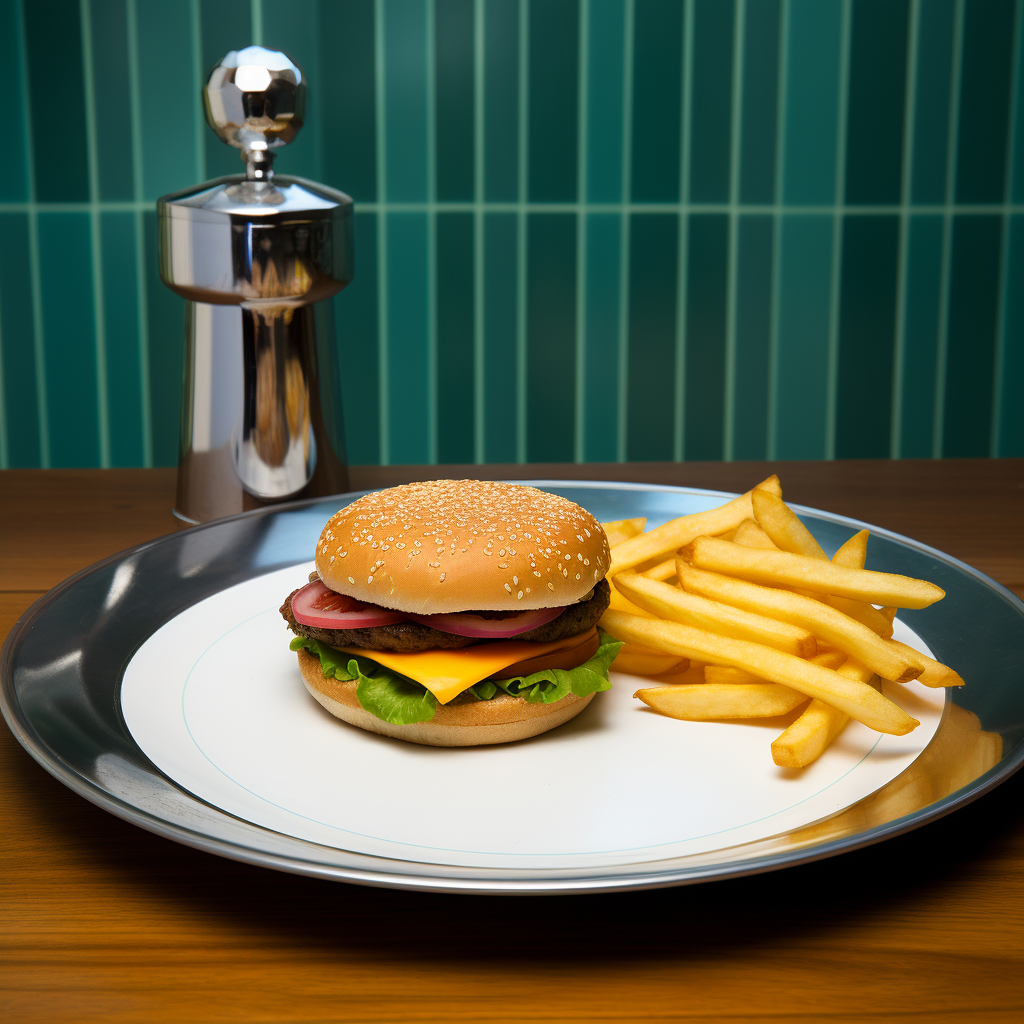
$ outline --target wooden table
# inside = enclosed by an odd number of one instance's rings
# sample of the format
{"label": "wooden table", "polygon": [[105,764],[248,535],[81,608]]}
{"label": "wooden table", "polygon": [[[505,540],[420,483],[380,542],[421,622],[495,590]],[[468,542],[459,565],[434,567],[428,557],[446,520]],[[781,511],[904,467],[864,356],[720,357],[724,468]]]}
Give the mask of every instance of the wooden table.
{"label": "wooden table", "polygon": [[[480,897],[415,894],[322,882],[233,863],[158,838],[105,813],[61,787],[0,728],[0,1017],[9,1022],[322,1021],[806,1021],[1007,1022],[1024,1020],[1024,773],[952,816],[894,840],[839,858],[752,878],[651,892],[569,897]],[[1024,460],[959,461],[356,468],[352,486],[365,488],[432,476],[559,477],[638,480],[740,490],[777,470],[790,500],[875,522],[949,551],[1024,596]],[[0,474],[0,636],[36,597],[74,571],[125,547],[182,527],[170,515],[175,473],[164,470],[10,471]]]}

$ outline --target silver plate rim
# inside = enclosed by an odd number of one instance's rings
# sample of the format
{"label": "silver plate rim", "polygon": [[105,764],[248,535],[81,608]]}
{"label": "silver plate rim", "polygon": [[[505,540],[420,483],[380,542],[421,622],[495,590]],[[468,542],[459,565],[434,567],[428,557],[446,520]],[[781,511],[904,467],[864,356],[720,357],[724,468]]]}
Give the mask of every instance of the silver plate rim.
{"label": "silver plate rim", "polygon": [[[387,870],[388,865],[414,864],[349,853],[353,859],[378,863],[380,867],[339,866],[316,860],[316,851],[328,848],[277,833],[227,813],[194,796],[156,768],[128,735],[129,740],[157,777],[173,786],[184,799],[235,823],[254,837],[254,845],[226,841],[166,820],[102,790],[63,763],[56,752],[52,754],[25,718],[14,690],[14,659],[20,637],[47,606],[94,572],[186,535],[180,530],[117,552],[78,571],[41,596],[21,615],[0,648],[0,711],[15,738],[31,757],[63,785],[96,806],[153,834],[226,859],[309,877],[411,891],[489,895],[545,895],[635,891],[749,876],[829,858],[892,838],[939,819],[986,794],[1024,767],[1024,744],[965,787],[913,813],[851,835],[816,845],[705,866],[629,874],[608,871],[580,877],[487,877],[488,871],[477,870],[474,877],[429,865],[415,865],[432,869],[419,871]],[[1024,601],[986,574],[948,554],[912,538],[861,520],[790,502],[795,511],[842,526],[854,526],[916,550],[969,575],[1000,596],[1024,619]],[[615,481],[536,478],[508,482],[540,487],[652,491],[732,498],[739,492],[673,485]],[[189,535],[231,523],[358,497],[376,489],[367,489],[269,506],[206,523],[186,531]],[[256,839],[266,834],[295,851],[285,856],[260,849]]]}

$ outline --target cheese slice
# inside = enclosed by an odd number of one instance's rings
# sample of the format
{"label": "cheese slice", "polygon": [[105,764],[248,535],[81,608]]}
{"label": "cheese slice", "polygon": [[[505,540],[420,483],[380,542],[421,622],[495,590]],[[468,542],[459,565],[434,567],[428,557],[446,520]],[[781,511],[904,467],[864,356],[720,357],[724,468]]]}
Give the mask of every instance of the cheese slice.
{"label": "cheese slice", "polygon": [[575,636],[554,642],[544,643],[511,640],[477,645],[453,650],[431,650],[419,652],[399,653],[351,647],[339,648],[344,652],[372,659],[378,663],[418,682],[431,692],[441,704],[446,704],[463,691],[501,670],[518,662],[572,648],[580,644],[582,636]]}

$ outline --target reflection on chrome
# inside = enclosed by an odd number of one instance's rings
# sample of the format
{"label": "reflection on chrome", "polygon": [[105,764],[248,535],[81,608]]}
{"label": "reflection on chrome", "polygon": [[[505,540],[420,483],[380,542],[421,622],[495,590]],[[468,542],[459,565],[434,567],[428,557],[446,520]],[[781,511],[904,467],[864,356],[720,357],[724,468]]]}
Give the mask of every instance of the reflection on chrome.
{"label": "reflection on chrome", "polygon": [[928,747],[902,774],[880,790],[834,817],[793,832],[786,837],[791,844],[820,843],[877,827],[920,810],[956,792],[993,768],[1002,759],[1002,738],[999,734],[982,730],[978,716],[950,702],[937,732]]}
{"label": "reflection on chrome", "polygon": [[80,649],[75,649],[67,653],[37,666],[26,666],[19,669],[19,687],[26,698],[30,695],[33,687],[52,683],[55,678],[69,672],[80,673],[84,652]]}
{"label": "reflection on chrome", "polygon": [[287,499],[339,493],[347,488],[337,346],[329,300],[351,281],[353,274],[352,199],[343,193],[299,178],[274,177],[272,163],[276,151],[295,137],[303,122],[307,87],[301,69],[284,53],[259,47],[230,52],[211,73],[204,91],[206,119],[221,140],[242,150],[248,174],[221,179],[160,198],[158,205],[161,280],[186,300],[185,364],[176,515],[189,522],[203,522]]}
{"label": "reflection on chrome", "polygon": [[129,559],[118,566],[113,575],[108,593],[103,606],[105,610],[111,610],[123,596],[129,587],[135,573],[136,565],[134,559]]}

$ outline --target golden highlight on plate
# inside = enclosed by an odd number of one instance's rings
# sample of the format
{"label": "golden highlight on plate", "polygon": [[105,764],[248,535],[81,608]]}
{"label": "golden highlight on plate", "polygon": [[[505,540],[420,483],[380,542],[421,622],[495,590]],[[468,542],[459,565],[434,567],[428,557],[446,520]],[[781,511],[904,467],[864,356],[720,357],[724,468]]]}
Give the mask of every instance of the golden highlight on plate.
{"label": "golden highlight on plate", "polygon": [[924,609],[945,597],[943,589],[928,581],[865,569],[869,531],[855,533],[829,558],[799,517],[784,503],[779,479],[773,475],[750,491],[716,509],[684,516],[645,532],[643,519],[604,524],[611,546],[611,601],[599,625],[624,644],[613,668],[650,677],[661,685],[638,690],[635,696],[661,715],[693,721],[777,717],[804,708],[772,744],[772,760],[783,768],[803,768],[819,757],[852,719],[880,732],[903,736],[920,723],[881,692],[882,679],[904,684],[916,679],[930,688],[964,685],[956,671],[892,639],[896,608]]}

